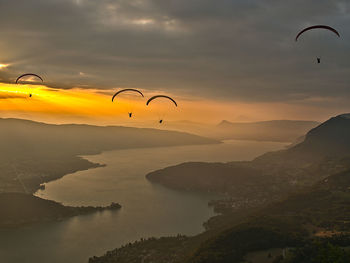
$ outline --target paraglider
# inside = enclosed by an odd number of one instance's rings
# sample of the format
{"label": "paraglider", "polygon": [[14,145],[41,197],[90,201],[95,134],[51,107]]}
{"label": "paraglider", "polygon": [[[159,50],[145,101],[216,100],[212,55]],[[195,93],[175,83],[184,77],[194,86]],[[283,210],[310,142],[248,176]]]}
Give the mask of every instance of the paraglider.
{"label": "paraglider", "polygon": [[[304,33],[310,30],[317,29],[323,29],[328,30],[332,32],[338,36],[339,38],[340,36],[339,32],[335,29],[329,26],[325,25],[315,25],[306,28],[300,31],[297,35],[295,39],[295,41],[298,41],[299,37]],[[321,61],[321,58],[318,57],[317,60],[318,65]]]}
{"label": "paraglider", "polygon": [[134,92],[138,93],[143,97],[144,97],[143,93],[140,91],[136,89],[123,89],[114,94],[112,98],[112,102],[114,101],[115,97],[119,95],[120,93],[127,92]]}
{"label": "paraglider", "polygon": [[[29,76],[33,76],[37,78],[39,78],[43,83],[43,79],[38,75],[33,73],[27,73],[20,75],[16,80],[16,84],[18,84],[19,80],[24,77]],[[32,95],[30,92],[29,97],[32,97]]]}
{"label": "paraglider", "polygon": [[[112,98],[112,102],[114,102],[115,98],[120,94],[126,92],[132,92],[140,94],[143,98],[144,97],[143,93],[140,91],[136,89],[123,89],[119,91],[114,94]],[[132,113],[130,110],[128,113],[129,118],[132,118]]]}
{"label": "paraglider", "polygon": [[[178,106],[176,101],[170,97],[165,95],[157,95],[152,97],[147,101],[146,105],[148,106],[150,103],[151,102],[156,99],[160,98],[164,98],[169,100],[174,103],[174,105],[177,107]],[[163,122],[163,118],[160,118],[159,123],[162,124]]]}
{"label": "paraglider", "polygon": [[164,95],[158,95],[151,97],[147,102],[146,104],[148,107],[149,103],[158,98],[165,98],[170,100],[174,103],[176,107],[178,106],[175,100],[168,96]]}
{"label": "paraglider", "polygon": [[311,26],[306,28],[299,32],[295,39],[295,41],[298,41],[299,37],[305,32],[313,29],[325,29],[330,31],[334,33],[339,37],[340,37],[340,36],[339,32],[335,29],[329,26],[323,25],[314,25],[316,26]]}
{"label": "paraglider", "polygon": [[19,80],[24,77],[27,76],[33,76],[39,78],[43,83],[43,80],[39,75],[31,73],[25,73],[27,74],[23,74],[19,76],[16,80],[16,84],[18,84]]}

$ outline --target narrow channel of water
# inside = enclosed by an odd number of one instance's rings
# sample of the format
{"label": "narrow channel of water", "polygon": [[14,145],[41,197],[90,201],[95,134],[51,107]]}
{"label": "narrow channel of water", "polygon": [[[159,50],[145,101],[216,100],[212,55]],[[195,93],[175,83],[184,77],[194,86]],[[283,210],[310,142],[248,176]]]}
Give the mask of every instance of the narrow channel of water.
{"label": "narrow channel of water", "polygon": [[0,232],[0,261],[8,263],[35,263],[39,262],[62,263],[86,263],[90,256],[98,255],[127,243],[144,237],[182,234],[193,235],[203,231],[202,223],[214,215],[213,210],[208,207],[207,202],[216,197],[208,194],[189,193],[171,190],[149,182],[144,178],[148,172],[187,161],[198,161],[225,162],[235,160],[249,160],[265,152],[283,148],[285,144],[281,143],[240,141],[228,141],[222,144],[210,145],[123,150],[105,152],[99,155],[84,157],[91,161],[106,164],[105,167],[83,171],[68,175],[59,180],[46,184],[46,189],[35,194],[41,197],[57,201],[69,205],[107,205],[114,201],[122,204],[123,208],[118,211],[110,211],[84,216],[80,216],[65,220],[61,222],[56,222]]}

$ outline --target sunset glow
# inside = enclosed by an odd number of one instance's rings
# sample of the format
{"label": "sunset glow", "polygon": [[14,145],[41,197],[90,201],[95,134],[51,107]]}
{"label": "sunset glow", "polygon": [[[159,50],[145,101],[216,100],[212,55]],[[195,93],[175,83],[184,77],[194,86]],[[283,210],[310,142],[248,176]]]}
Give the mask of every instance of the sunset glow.
{"label": "sunset glow", "polygon": [[8,67],[10,65],[8,64],[0,64],[0,70]]}
{"label": "sunset glow", "polygon": [[[155,93],[145,91],[146,98],[131,96],[127,94],[119,97],[113,104],[110,99],[116,90],[100,90],[76,88],[70,89],[56,89],[41,85],[32,85],[28,84],[18,85],[1,83],[0,87],[1,111],[2,117],[18,117],[57,123],[75,122],[100,124],[144,126],[148,122],[153,123],[162,117],[169,121],[187,120],[195,122],[216,124],[225,119],[232,121],[256,121],[291,118],[298,119],[321,119],[328,114],[330,109],[324,109],[318,106],[277,102],[271,103],[229,102],[196,98],[173,96],[180,103],[178,108],[168,101],[160,100],[147,106],[145,104],[147,98]],[[338,112],[340,108],[333,108],[334,115]],[[128,112],[133,112],[133,118],[129,119]]]}
{"label": "sunset glow", "polygon": [[3,1],[0,10],[0,139],[0,263],[75,262],[80,263],[181,262],[213,263],[236,262],[270,263],[329,262],[350,262],[350,69],[350,1],[288,1],[240,0],[216,1],[181,0],[53,0],[47,1],[23,0],[19,1]]}
{"label": "sunset glow", "polygon": [[[73,118],[82,119],[99,119],[105,121],[109,119],[112,123],[116,124],[121,121],[126,117],[128,112],[133,111],[137,117],[156,118],[155,113],[150,111],[151,107],[153,111],[158,111],[162,104],[155,104],[147,108],[145,104],[145,100],[136,99],[130,96],[121,96],[113,103],[110,101],[114,91],[110,90],[103,93],[99,90],[94,90],[75,88],[66,90],[60,89],[55,89],[39,85],[22,85],[6,84],[2,83],[0,86],[1,109],[3,116],[9,116],[14,117],[18,114],[24,113],[34,119],[40,119],[40,116],[55,117],[58,123],[68,121]],[[28,96],[32,93],[32,97]]]}

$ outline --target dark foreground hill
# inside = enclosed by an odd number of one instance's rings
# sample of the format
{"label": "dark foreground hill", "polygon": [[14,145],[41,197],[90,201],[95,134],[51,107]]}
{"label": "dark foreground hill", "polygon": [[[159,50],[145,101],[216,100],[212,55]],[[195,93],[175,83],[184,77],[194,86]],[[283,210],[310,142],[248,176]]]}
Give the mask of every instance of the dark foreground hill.
{"label": "dark foreground hill", "polygon": [[61,177],[66,174],[80,170],[98,166],[76,156],[100,153],[102,151],[118,149],[168,146],[181,145],[218,143],[217,141],[185,133],[152,129],[144,129],[110,126],[104,127],[85,125],[56,125],[40,123],[26,120],[10,119],[0,119],[0,138],[2,138],[0,153],[0,164],[1,168],[0,177],[0,192],[32,192],[36,190],[41,183]]}
{"label": "dark foreground hill", "polygon": [[[260,211],[252,214],[240,222],[203,243],[193,254],[189,256],[188,262],[204,263],[239,262],[247,253],[260,250],[267,250],[273,248],[281,248],[302,246],[309,241],[313,239],[335,237],[341,235],[348,236],[350,232],[350,171],[346,171],[329,177],[317,183],[313,186],[305,189],[301,193],[294,194],[285,200],[271,205]],[[347,244],[343,244],[344,247],[350,245],[350,238]]]}

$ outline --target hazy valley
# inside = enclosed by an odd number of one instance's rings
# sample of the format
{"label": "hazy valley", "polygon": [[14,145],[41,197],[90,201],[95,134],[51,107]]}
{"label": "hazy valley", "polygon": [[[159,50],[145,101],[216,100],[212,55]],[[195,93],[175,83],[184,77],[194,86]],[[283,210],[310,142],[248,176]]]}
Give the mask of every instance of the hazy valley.
{"label": "hazy valley", "polygon": [[[301,247],[312,246],[312,239],[343,246],[347,245],[348,221],[348,170],[350,166],[349,140],[347,135],[350,131],[350,119],[345,115],[339,115],[310,130],[303,141],[280,151],[266,153],[250,161],[239,161],[210,163],[200,162],[189,162],[169,167],[148,173],[145,177],[153,184],[160,184],[169,188],[190,193],[211,193],[221,195],[220,199],[211,200],[209,204],[218,214],[204,223],[206,231],[198,235],[157,238],[146,238],[113,251],[109,252],[104,256],[91,258],[90,262],[218,262],[241,262],[245,257],[254,263],[261,263],[255,259],[277,250],[271,260],[277,259],[286,247]],[[59,220],[78,215],[89,214],[98,211],[120,209],[120,205],[116,203],[111,206],[87,206],[73,207],[31,196],[41,183],[57,179],[68,173],[91,168],[101,167],[105,163],[91,162],[77,156],[94,154],[107,150],[118,149],[149,148],[162,146],[219,144],[219,141],[177,132],[118,127],[97,127],[85,125],[50,125],[20,120],[2,120],[4,128],[1,132],[9,138],[2,153],[4,172],[2,176],[2,194],[0,194],[0,203],[2,214],[0,223],[3,228]],[[15,137],[18,130],[26,130],[28,138]],[[289,261],[298,253],[290,250]],[[34,154],[28,149],[36,149]],[[332,212],[326,207],[333,207]],[[264,238],[264,242],[257,241]]]}
{"label": "hazy valley", "polygon": [[[107,253],[104,257],[91,259],[90,262],[146,262],[158,261],[163,262],[242,262],[245,258],[254,263],[267,262],[301,262],[303,250],[309,249],[309,255],[319,256],[320,250],[325,249],[325,256],[329,256],[336,251],[343,251],[338,247],[346,247],[350,245],[349,205],[350,195],[349,189],[350,145],[349,137],[350,127],[350,120],[347,115],[340,115],[329,120],[308,132],[304,141],[286,150],[264,154],[250,162],[210,163],[186,163],[156,171],[146,175],[149,180],[173,188],[189,191],[219,192],[225,194],[227,198],[212,202],[216,209],[223,214],[212,218],[205,224],[207,231],[200,235],[188,238],[181,237],[164,240],[148,240]],[[289,249],[288,255],[282,255],[282,250],[290,247],[299,249]],[[162,260],[163,255],[174,253],[166,260]],[[270,258],[268,253],[282,249]],[[129,253],[137,246],[139,252]],[[348,255],[339,253],[343,260]],[[159,244],[169,242],[165,248]],[[327,243],[334,247],[327,247]]]}
{"label": "hazy valley", "polygon": [[[0,189],[0,227],[13,226],[35,222],[49,221],[75,215],[101,210],[101,208],[68,208],[53,202],[45,202],[31,196],[43,183],[58,179],[67,174],[87,169],[99,167],[104,164],[90,162],[78,156],[82,155],[95,154],[108,150],[166,146],[219,143],[218,141],[184,133],[149,129],[143,129],[120,127],[103,127],[84,125],[52,125],[25,120],[9,119],[0,119],[0,135],[3,139],[0,155],[1,160]],[[28,207],[29,203],[33,210],[23,210],[22,207]],[[18,200],[12,206],[12,199]],[[11,198],[5,193],[12,193]],[[32,212],[37,210],[41,213]],[[112,201],[117,203],[118,199]]]}

